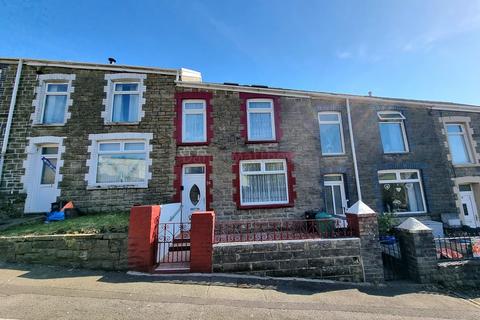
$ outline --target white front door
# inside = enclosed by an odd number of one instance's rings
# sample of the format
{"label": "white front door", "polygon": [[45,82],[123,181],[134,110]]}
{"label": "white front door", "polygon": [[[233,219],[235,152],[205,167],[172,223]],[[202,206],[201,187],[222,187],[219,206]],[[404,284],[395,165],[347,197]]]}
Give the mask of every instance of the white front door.
{"label": "white front door", "polygon": [[196,164],[194,165],[184,165],[183,169],[182,186],[182,221],[189,222],[193,212],[202,211],[206,211],[206,196],[205,173],[205,166],[200,164]]}
{"label": "white front door", "polygon": [[344,215],[345,210],[347,207],[347,202],[345,194],[345,190],[344,186],[343,175],[339,174],[330,174],[324,176],[325,200],[326,208],[326,212],[331,214],[340,215]]}
{"label": "white front door", "polygon": [[470,227],[475,228],[479,226],[478,221],[478,214],[474,194],[471,188],[471,185],[460,185],[460,194],[463,212],[463,224]]}
{"label": "white front door", "polygon": [[29,165],[28,170],[30,170],[29,176],[31,177],[27,190],[27,196],[25,206],[25,212],[33,213],[40,212],[50,212],[51,204],[57,200],[58,190],[58,171],[57,164],[59,155],[59,149],[57,144],[49,144],[47,145],[38,145],[36,153],[32,156],[32,160]]}

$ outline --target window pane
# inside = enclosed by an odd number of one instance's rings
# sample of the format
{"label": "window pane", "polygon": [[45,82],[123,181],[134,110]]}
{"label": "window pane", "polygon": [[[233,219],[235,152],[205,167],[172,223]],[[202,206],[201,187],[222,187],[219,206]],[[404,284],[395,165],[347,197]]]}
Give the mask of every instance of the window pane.
{"label": "window pane", "polygon": [[334,213],[334,207],[333,190],[332,186],[328,186],[326,187],[325,188],[325,198],[326,212],[332,214]]}
{"label": "window pane", "polygon": [[382,197],[384,209],[385,212],[393,213],[398,212],[415,212],[426,211],[423,205],[421,189],[419,182],[415,182],[411,183],[389,183],[381,185],[382,189]]}
{"label": "window pane", "polygon": [[249,125],[248,129],[249,133],[249,139],[254,140],[273,140],[272,129],[272,122],[271,113],[249,113]]}
{"label": "window pane", "polygon": [[193,167],[185,167],[185,174],[203,174],[205,171],[205,167],[203,166],[194,166],[196,167],[191,166]]}
{"label": "window pane", "polygon": [[99,151],[119,151],[120,149],[120,143],[101,143],[99,146]]}
{"label": "window pane", "polygon": [[400,123],[380,123],[380,130],[382,143],[384,152],[388,153],[397,152],[406,152],[401,125]]}
{"label": "window pane", "polygon": [[460,134],[449,134],[448,137],[448,141],[450,149],[453,164],[457,164],[470,163],[471,161],[466,144],[464,135]]}
{"label": "window pane", "polygon": [[321,122],[322,121],[339,121],[339,115],[337,114],[320,114],[319,118]]}
{"label": "window pane", "polygon": [[447,127],[447,132],[450,133],[460,133],[464,130],[462,130],[462,126],[459,124],[448,124]]}
{"label": "window pane", "polygon": [[283,171],[284,168],[283,163],[284,162],[277,162],[275,163],[266,163],[265,166],[265,170],[268,171]]}
{"label": "window pane", "polygon": [[391,173],[380,173],[378,174],[379,178],[379,180],[395,180],[397,179],[396,175],[397,174],[393,172]]}
{"label": "window pane", "polygon": [[341,139],[340,124],[322,124],[320,127],[320,132],[321,144],[322,154],[336,154],[343,153],[343,148]]}
{"label": "window pane", "polygon": [[204,124],[204,114],[185,114],[185,128],[184,130],[185,134],[184,141],[190,142],[205,141]]}
{"label": "window pane", "polygon": [[47,95],[46,97],[45,106],[44,110],[43,123],[47,124],[56,123],[64,123],[65,106],[66,108],[67,96],[65,95]]}
{"label": "window pane", "polygon": [[459,191],[472,191],[471,186],[472,185],[459,185]]}
{"label": "window pane", "polygon": [[249,102],[248,105],[249,108],[254,109],[267,108],[271,108],[272,106],[273,105],[269,102]]}
{"label": "window pane", "polygon": [[140,142],[138,142],[133,143],[125,143],[124,148],[127,151],[143,151],[145,148],[145,143]]}
{"label": "window pane", "polygon": [[187,110],[202,110],[204,108],[204,104],[201,102],[189,102],[184,104],[184,108]]}
{"label": "window pane", "polygon": [[104,155],[98,155],[97,179],[97,183],[135,182],[141,182],[145,180],[146,170],[145,154],[126,154]]}
{"label": "window pane", "polygon": [[341,190],[340,186],[336,185],[337,186],[333,186],[334,195],[335,213],[336,214],[343,214],[343,206],[341,194]]}
{"label": "window pane", "polygon": [[242,203],[283,203],[287,202],[287,191],[285,174],[259,174],[257,175],[243,175],[241,183],[242,193]]}
{"label": "window pane", "polygon": [[342,181],[342,177],[339,175],[325,175],[324,177],[324,181]]}
{"label": "window pane", "polygon": [[42,169],[41,180],[41,184],[54,184],[55,182],[55,176],[57,161],[57,159],[48,159],[43,157],[42,159],[43,163]]}
{"label": "window pane", "polygon": [[400,174],[400,178],[403,180],[418,179],[418,173],[416,172],[401,172]]}
{"label": "window pane", "polygon": [[114,97],[112,122],[134,122],[138,121],[138,114],[139,94],[115,94]]}
{"label": "window pane", "polygon": [[253,172],[257,171],[261,171],[261,163],[243,163],[242,166],[242,170],[245,171],[253,171]]}
{"label": "window pane", "polygon": [[136,83],[118,83],[116,84],[115,85],[115,91],[137,91],[138,89],[138,84]]}
{"label": "window pane", "polygon": [[48,84],[47,87],[47,92],[67,92],[68,86],[68,84]]}
{"label": "window pane", "polygon": [[42,147],[42,154],[45,155],[56,155],[58,152],[58,147]]}

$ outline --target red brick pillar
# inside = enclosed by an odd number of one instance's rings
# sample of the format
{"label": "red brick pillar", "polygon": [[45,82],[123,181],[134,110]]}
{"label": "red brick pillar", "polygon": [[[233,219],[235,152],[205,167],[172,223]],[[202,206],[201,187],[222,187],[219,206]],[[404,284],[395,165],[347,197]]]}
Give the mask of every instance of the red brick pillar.
{"label": "red brick pillar", "polygon": [[191,219],[191,232],[190,230],[191,252],[190,271],[193,272],[208,273],[212,273],[212,260],[214,237],[215,214],[212,210],[207,212],[196,212],[192,214]]}
{"label": "red brick pillar", "polygon": [[160,206],[156,205],[154,206],[140,206],[132,207],[130,215],[128,238],[128,266],[129,270],[145,272],[152,272],[156,262],[156,256],[158,237],[158,227],[160,215]]}

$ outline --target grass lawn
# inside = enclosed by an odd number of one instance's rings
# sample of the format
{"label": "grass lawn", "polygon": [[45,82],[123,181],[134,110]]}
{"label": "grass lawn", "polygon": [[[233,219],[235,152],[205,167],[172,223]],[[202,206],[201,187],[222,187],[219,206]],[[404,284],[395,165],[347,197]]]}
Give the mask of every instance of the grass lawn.
{"label": "grass lawn", "polygon": [[105,232],[126,232],[128,229],[129,217],[129,213],[104,213],[106,214],[97,213],[68,219],[61,221],[51,222],[47,224],[43,222],[36,222],[12,227],[2,231],[0,231],[0,236],[34,235],[68,234],[104,233]]}

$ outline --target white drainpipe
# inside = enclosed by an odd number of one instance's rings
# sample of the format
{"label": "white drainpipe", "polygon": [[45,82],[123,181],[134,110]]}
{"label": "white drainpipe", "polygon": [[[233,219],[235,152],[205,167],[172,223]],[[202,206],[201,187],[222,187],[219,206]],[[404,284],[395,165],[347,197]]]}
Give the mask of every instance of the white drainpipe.
{"label": "white drainpipe", "polygon": [[346,101],[348,120],[349,130],[351,145],[353,160],[355,176],[356,180],[356,184],[358,200],[361,201],[362,199],[361,189],[358,170],[355,145],[353,132],[352,125],[350,107],[349,99],[347,98],[346,97]]}
{"label": "white drainpipe", "polygon": [[9,138],[13,117],[14,111],[20,79],[21,74],[23,65],[23,59],[19,59],[15,80],[11,99],[10,103],[8,116],[3,141],[0,158],[0,182],[3,175],[4,160],[7,149]]}

